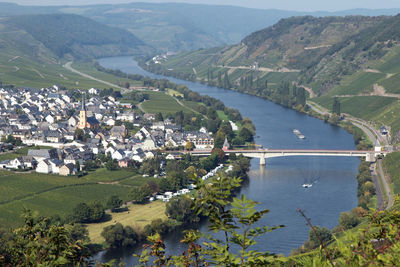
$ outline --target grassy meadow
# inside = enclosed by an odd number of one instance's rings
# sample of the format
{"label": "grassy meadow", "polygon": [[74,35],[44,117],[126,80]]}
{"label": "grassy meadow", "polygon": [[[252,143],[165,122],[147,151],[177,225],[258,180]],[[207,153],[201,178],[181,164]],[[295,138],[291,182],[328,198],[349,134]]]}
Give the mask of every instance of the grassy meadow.
{"label": "grassy meadow", "polygon": [[129,205],[128,211],[116,213],[111,213],[112,218],[109,221],[100,223],[92,224],[88,224],[87,228],[89,232],[89,237],[92,243],[100,244],[104,243],[104,239],[101,235],[103,228],[114,224],[118,222],[125,226],[130,226],[137,231],[142,231],[145,225],[150,224],[152,220],[157,219],[167,219],[165,212],[166,207],[164,202],[156,201],[145,205]]}

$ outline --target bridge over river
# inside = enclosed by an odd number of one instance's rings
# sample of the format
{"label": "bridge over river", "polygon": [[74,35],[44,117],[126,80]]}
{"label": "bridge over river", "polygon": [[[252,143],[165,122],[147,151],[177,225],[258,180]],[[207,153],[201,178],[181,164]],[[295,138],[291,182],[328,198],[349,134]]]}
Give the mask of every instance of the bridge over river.
{"label": "bridge over river", "polygon": [[[376,149],[375,151],[369,151],[347,150],[333,150],[311,149],[310,150],[304,149],[255,149],[251,150],[241,149],[224,149],[224,151],[227,155],[233,153],[237,155],[242,155],[246,157],[253,158],[260,158],[260,165],[265,165],[267,158],[281,157],[294,156],[327,156],[350,157],[364,157],[367,162],[375,162],[377,156],[385,156],[389,151],[381,151]],[[211,155],[211,150],[196,150],[192,151],[180,151],[184,153],[188,153],[194,156],[207,156]]]}

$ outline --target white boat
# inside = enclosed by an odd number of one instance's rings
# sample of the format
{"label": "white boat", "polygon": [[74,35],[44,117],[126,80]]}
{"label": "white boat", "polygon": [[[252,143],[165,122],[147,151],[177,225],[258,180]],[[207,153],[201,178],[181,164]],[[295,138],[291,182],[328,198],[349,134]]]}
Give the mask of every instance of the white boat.
{"label": "white boat", "polygon": [[312,184],[303,184],[303,186],[302,184],[303,188],[308,188],[312,187]]}
{"label": "white boat", "polygon": [[293,129],[293,133],[300,139],[305,139],[305,136],[297,129]]}

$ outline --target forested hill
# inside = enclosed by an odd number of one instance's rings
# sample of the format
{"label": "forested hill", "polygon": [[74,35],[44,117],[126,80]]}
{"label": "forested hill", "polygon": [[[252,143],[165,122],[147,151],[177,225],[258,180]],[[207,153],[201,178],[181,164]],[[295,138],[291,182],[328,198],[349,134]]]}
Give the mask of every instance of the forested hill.
{"label": "forested hill", "polygon": [[145,44],[131,33],[125,30],[104,25],[87,18],[77,15],[55,14],[49,14],[45,15],[29,15],[13,16],[6,19],[3,23],[9,26],[20,30],[25,31],[60,58],[67,56],[72,56],[76,58],[90,58],[104,56],[136,54],[141,54],[151,51]]}

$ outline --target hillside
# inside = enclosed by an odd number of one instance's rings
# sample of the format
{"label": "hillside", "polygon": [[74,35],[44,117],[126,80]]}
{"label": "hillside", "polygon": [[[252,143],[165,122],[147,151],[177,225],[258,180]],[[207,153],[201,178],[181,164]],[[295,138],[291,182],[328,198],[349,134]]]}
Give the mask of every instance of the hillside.
{"label": "hillside", "polygon": [[220,6],[177,3],[140,3],[74,6],[25,6],[8,3],[0,3],[0,15],[4,16],[28,14],[48,14],[61,13],[81,15],[110,26],[118,27],[131,32],[146,43],[162,52],[171,51],[186,51],[238,43],[246,36],[251,33],[277,23],[280,19],[295,16],[311,15],[316,17],[329,16],[362,15],[366,16],[389,15],[394,15],[400,12],[400,9],[384,9],[378,10],[356,9],[333,12],[300,12],[280,10],[262,10],[231,6]]}
{"label": "hillside", "polygon": [[[55,15],[28,15],[0,17],[0,80],[3,84],[11,84],[17,86],[40,87],[50,86],[56,84],[72,88],[87,88],[96,87],[103,88],[107,85],[82,77],[63,68],[62,63],[71,59],[88,60],[97,57],[124,55],[134,55],[148,53],[152,51],[140,40],[130,33],[124,30],[104,25],[87,18],[75,15],[68,15],[59,14]],[[115,82],[111,75],[107,79]],[[105,77],[102,73],[100,78]]]}
{"label": "hillside", "polygon": [[[332,46],[365,29],[384,20],[386,17],[365,17],[357,16],[316,18],[307,16],[305,17],[295,17],[280,20],[277,24],[251,34],[243,39],[239,44],[230,46],[197,51],[189,53],[182,53],[168,58],[161,67],[166,71],[171,69],[176,73],[182,73],[188,75],[193,75],[195,70],[197,74],[197,79],[209,79],[217,83],[217,72],[228,72],[231,82],[238,85],[241,77],[247,76],[251,71],[253,78],[259,78],[263,82],[267,80],[273,84],[286,79],[293,80],[298,77],[300,72],[309,66],[318,62],[320,57],[330,50]],[[209,70],[214,72],[213,77],[208,77]],[[160,66],[150,66],[150,68],[159,69]]]}
{"label": "hillside", "polygon": [[60,58],[71,56],[79,58],[90,58],[106,56],[133,54],[142,54],[150,50],[146,48],[144,43],[132,34],[124,30],[104,25],[84,17],[75,15],[55,14],[47,15],[27,15],[8,17],[4,22],[8,27],[24,31],[49,49],[53,53]]}
{"label": "hillside", "polygon": [[307,97],[331,110],[334,97],[339,97],[344,112],[375,122],[377,126],[385,125],[389,127],[395,144],[400,140],[400,118],[397,114],[400,109],[400,104],[397,100],[400,96],[400,50],[399,43],[400,15],[391,17],[363,17],[359,16],[314,18],[314,17],[295,17],[281,20],[277,24],[251,34],[235,45],[178,54],[167,58],[150,61],[143,65],[148,69],[155,72],[233,89],[268,98],[285,106],[293,107],[305,102],[299,100],[297,94],[302,89],[292,88],[290,84],[294,83],[308,91]]}

